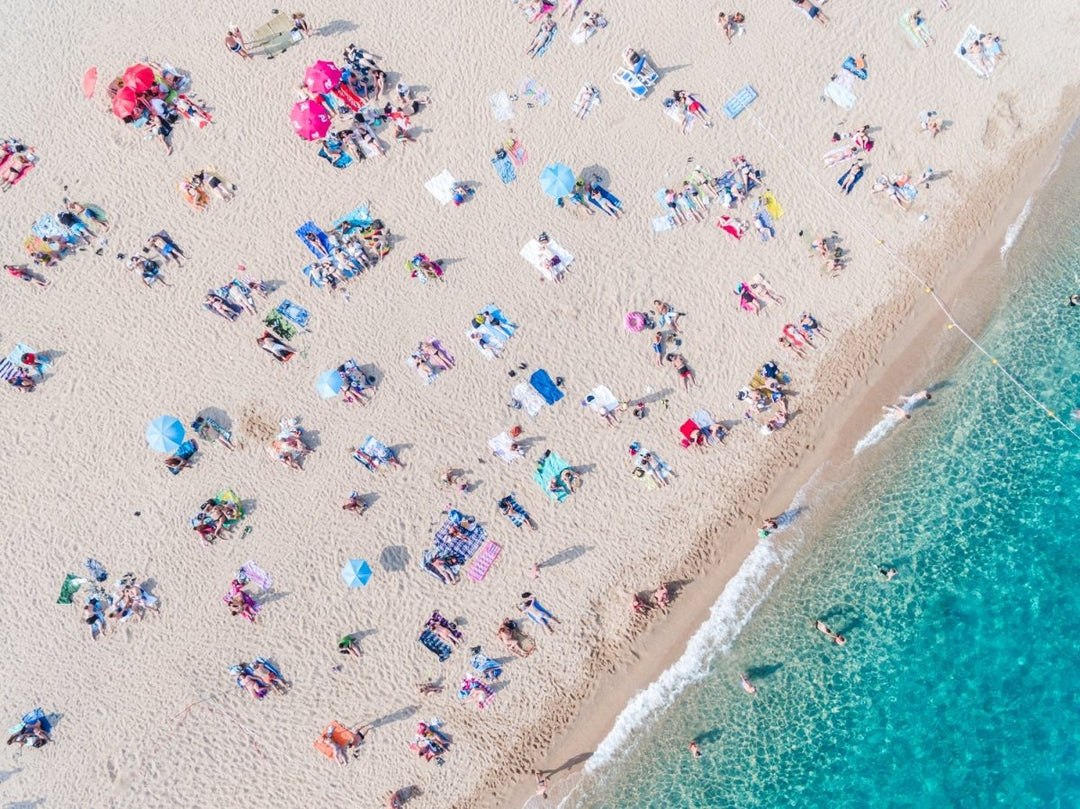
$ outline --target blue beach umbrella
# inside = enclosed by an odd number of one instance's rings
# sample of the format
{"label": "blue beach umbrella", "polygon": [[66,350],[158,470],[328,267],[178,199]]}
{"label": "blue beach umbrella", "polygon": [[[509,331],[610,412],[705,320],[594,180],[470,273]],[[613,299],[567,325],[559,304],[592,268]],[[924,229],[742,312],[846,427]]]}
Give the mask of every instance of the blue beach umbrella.
{"label": "blue beach umbrella", "polygon": [[341,392],[343,381],[340,373],[335,370],[328,370],[319,375],[316,384],[316,390],[319,396],[324,399],[332,398]]}
{"label": "blue beach umbrella", "polygon": [[157,452],[171,454],[176,452],[184,441],[185,429],[181,421],[173,416],[162,415],[152,421],[148,426],[145,436],[148,445]]}
{"label": "blue beach umbrella", "polygon": [[571,169],[563,164],[558,163],[547,166],[539,177],[541,186],[545,194],[556,199],[570,195],[573,191],[576,180],[575,175]]}
{"label": "blue beach umbrella", "polygon": [[367,561],[363,560],[355,559],[347,562],[341,571],[341,575],[347,586],[351,588],[366,586],[372,575],[372,571]]}

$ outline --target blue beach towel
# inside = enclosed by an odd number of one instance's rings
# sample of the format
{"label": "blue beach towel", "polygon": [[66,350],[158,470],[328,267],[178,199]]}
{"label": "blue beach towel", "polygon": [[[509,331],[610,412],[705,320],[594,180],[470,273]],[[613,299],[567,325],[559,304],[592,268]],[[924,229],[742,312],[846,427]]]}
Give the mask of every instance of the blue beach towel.
{"label": "blue beach towel", "polygon": [[[855,174],[854,179],[845,193],[849,195],[851,191],[861,178],[864,172],[863,167],[860,166]],[[838,179],[837,183],[843,191],[843,184],[849,176],[854,168],[855,167],[851,167]]]}
{"label": "blue beach towel", "polygon": [[556,24],[552,29],[546,42],[536,51],[535,56],[540,57],[544,55],[553,41],[558,30],[558,26]]}
{"label": "blue beach towel", "polygon": [[344,216],[334,221],[332,227],[335,228],[344,223],[348,223],[356,227],[365,227],[372,222],[369,209],[366,205],[361,205],[356,208]]}
{"label": "blue beach towel", "polygon": [[452,654],[452,649],[447,643],[443,641],[429,629],[424,629],[417,640],[437,656],[441,662],[445,662]]}
{"label": "blue beach towel", "polygon": [[731,99],[727,101],[723,107],[723,112],[726,117],[733,120],[752,102],[758,97],[756,90],[750,85],[746,85],[734,95]]}
{"label": "blue beach towel", "polygon": [[331,157],[324,147],[321,147],[317,154],[336,168],[341,169],[348,167],[354,161],[350,155],[343,153],[335,159]]}
{"label": "blue beach towel", "polygon": [[316,264],[313,263],[308,265],[303,268],[302,273],[308,280],[310,284],[320,289],[324,287],[324,282],[321,270],[317,269]]}
{"label": "blue beach towel", "polygon": [[[197,443],[193,439],[189,439],[180,445],[173,456],[185,460],[190,460],[194,455],[197,450]],[[180,470],[179,468],[168,467],[168,471],[174,475],[179,474]]]}
{"label": "blue beach towel", "polygon": [[[622,209],[621,201],[602,186],[596,185],[595,188],[598,196],[608,201],[618,210]],[[587,199],[595,206],[606,213],[609,213],[602,208],[596,198],[592,194]]]}
{"label": "blue beach towel", "polygon": [[106,581],[108,574],[104,567],[96,559],[88,558],[85,562],[85,566],[94,580],[100,583]]}
{"label": "blue beach towel", "polygon": [[[295,231],[296,235],[307,248],[318,258],[325,258],[330,254],[332,247],[327,234],[312,222],[308,221]],[[305,237],[310,233],[316,238],[318,245],[323,249],[319,250]]]}
{"label": "blue beach towel", "polygon": [[513,164],[508,156],[492,158],[491,162],[494,167],[497,174],[503,184],[511,184],[516,178],[516,172]]}
{"label": "blue beach towel", "polygon": [[854,57],[849,56],[845,60],[842,65],[843,68],[854,75],[861,80],[866,80],[868,77],[867,70],[856,68],[856,63]]}
{"label": "blue beach towel", "polygon": [[289,300],[285,299],[277,306],[275,310],[284,317],[294,323],[302,329],[306,328],[310,315],[309,311]]}
{"label": "blue beach towel", "polygon": [[564,395],[544,369],[539,369],[531,375],[529,382],[532,386],[541,396],[549,406],[552,406],[560,400]]}

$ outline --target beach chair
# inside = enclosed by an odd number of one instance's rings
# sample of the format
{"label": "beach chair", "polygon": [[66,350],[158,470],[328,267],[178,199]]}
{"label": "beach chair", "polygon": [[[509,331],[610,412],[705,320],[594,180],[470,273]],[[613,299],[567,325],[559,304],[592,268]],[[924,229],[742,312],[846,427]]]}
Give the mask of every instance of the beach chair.
{"label": "beach chair", "polygon": [[641,78],[630,70],[623,68],[615,72],[612,77],[615,82],[625,88],[632,97],[642,99],[646,97],[649,91],[649,86],[645,84]]}

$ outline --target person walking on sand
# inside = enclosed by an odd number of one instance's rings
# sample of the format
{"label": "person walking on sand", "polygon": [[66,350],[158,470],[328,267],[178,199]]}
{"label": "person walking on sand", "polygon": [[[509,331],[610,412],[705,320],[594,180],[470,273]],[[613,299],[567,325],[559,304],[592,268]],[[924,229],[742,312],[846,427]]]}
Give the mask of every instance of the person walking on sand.
{"label": "person walking on sand", "polygon": [[547,791],[548,785],[548,779],[541,771],[533,769],[533,773],[536,783],[536,795],[541,798],[546,800],[548,797]]}
{"label": "person walking on sand", "polygon": [[535,580],[539,578],[541,565],[539,562],[535,562],[532,567],[530,574],[531,578]]}

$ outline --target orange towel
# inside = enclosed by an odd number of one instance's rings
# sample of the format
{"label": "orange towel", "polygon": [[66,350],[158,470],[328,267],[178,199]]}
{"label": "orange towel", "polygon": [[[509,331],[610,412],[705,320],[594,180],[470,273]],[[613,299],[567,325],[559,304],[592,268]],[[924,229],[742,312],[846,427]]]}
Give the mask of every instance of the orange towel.
{"label": "orange towel", "polygon": [[[358,738],[355,733],[347,728],[336,720],[331,722],[327,729],[333,728],[330,736],[336,744],[346,749],[357,742]],[[323,738],[321,737],[312,744],[316,749],[329,759],[333,760],[336,758],[334,748]]]}

